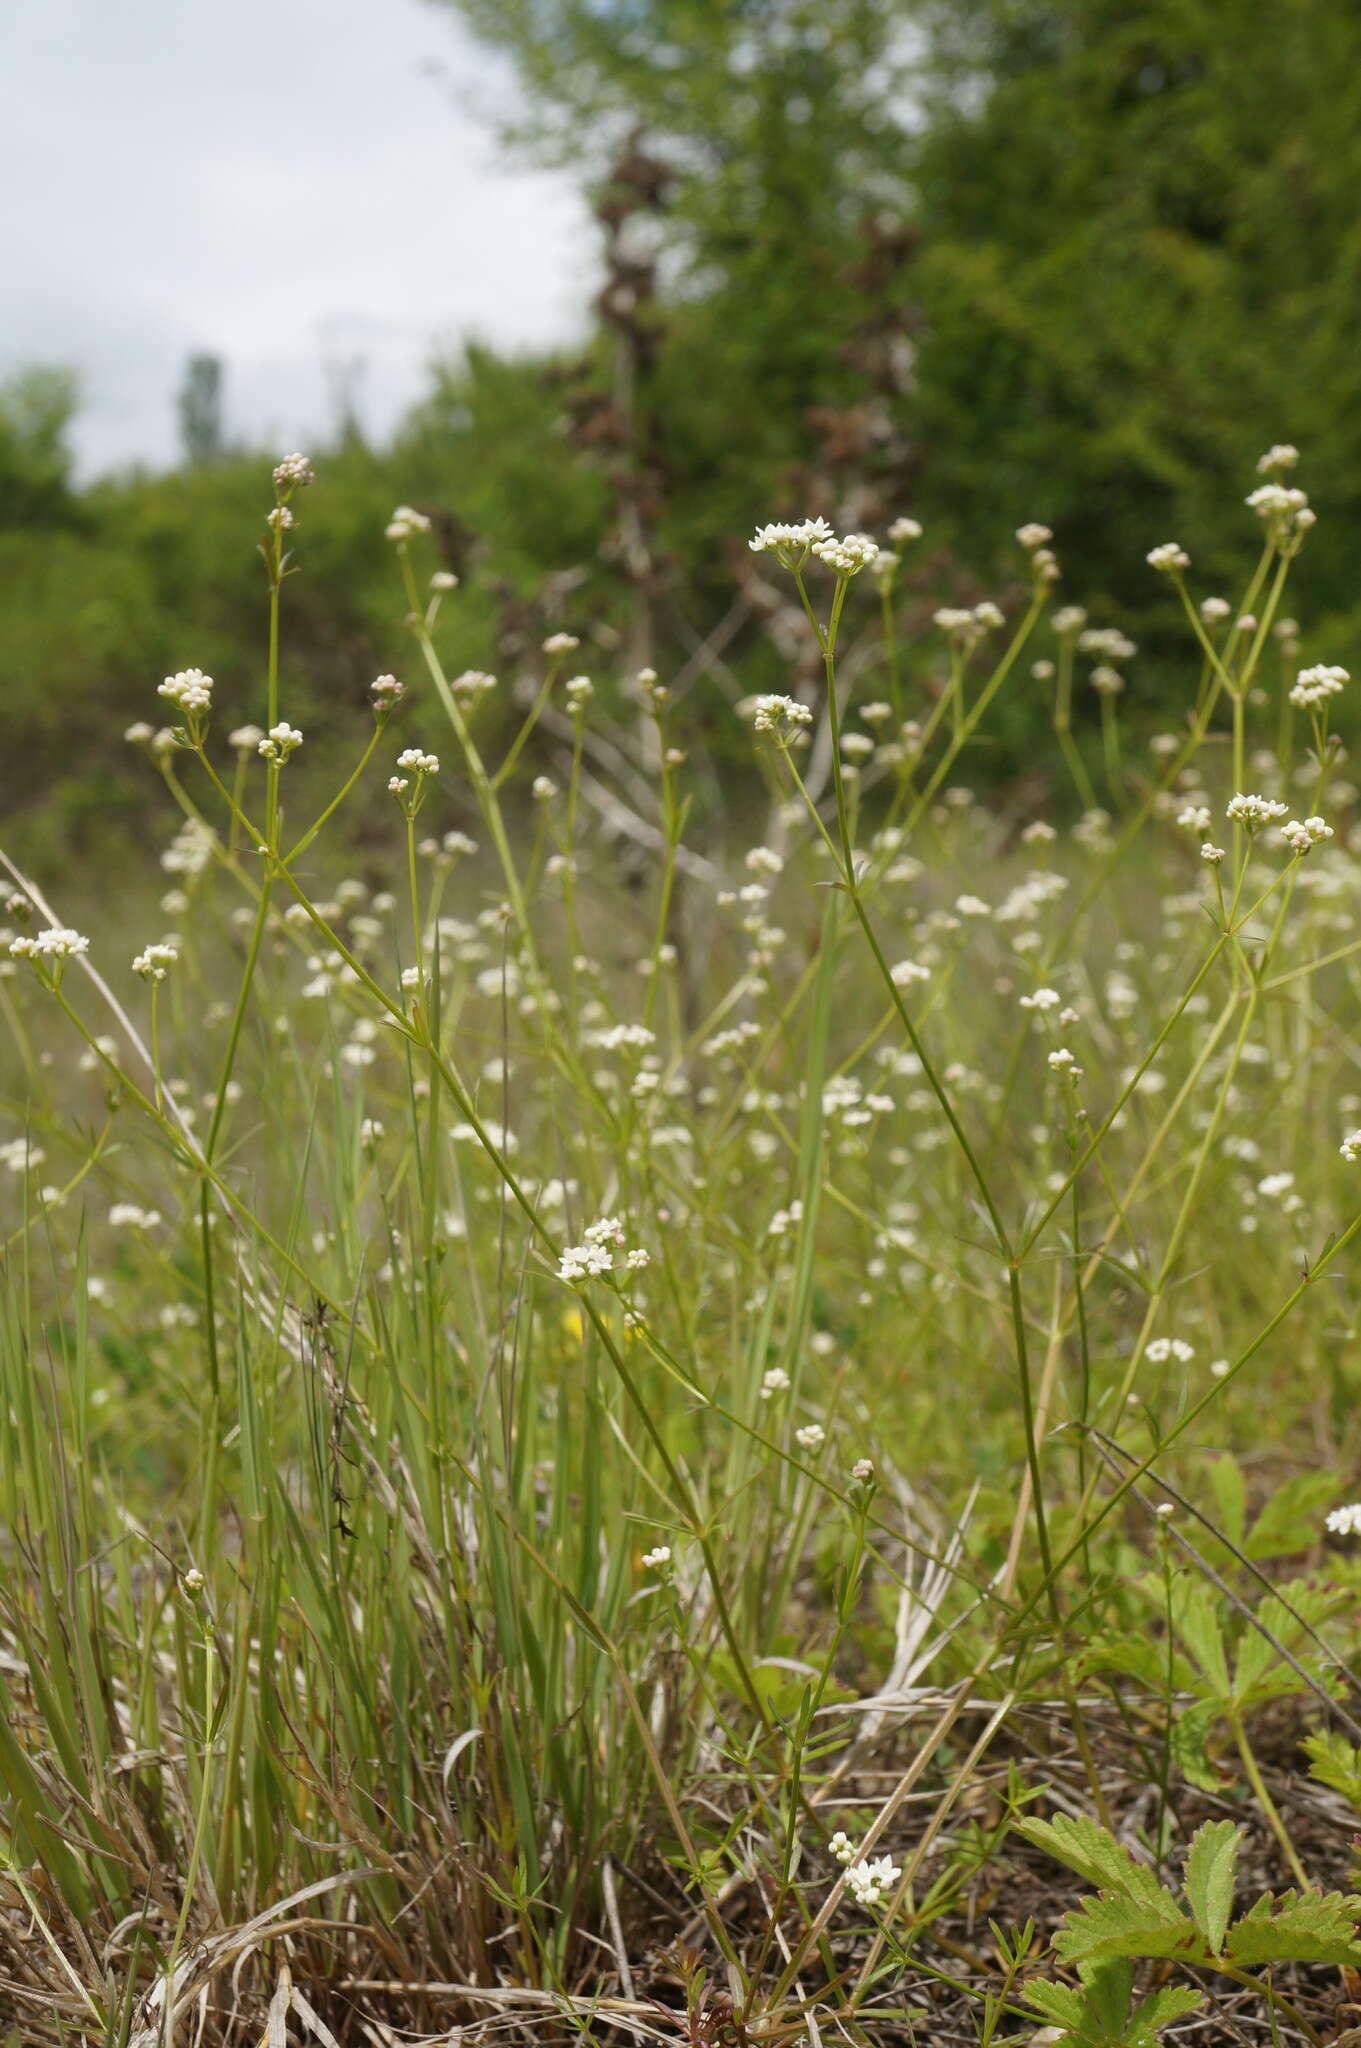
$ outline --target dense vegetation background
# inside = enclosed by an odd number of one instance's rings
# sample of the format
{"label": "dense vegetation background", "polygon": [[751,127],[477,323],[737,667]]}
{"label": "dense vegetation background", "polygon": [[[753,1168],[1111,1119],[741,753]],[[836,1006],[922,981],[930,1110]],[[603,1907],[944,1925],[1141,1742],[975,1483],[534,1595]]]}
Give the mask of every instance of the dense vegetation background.
{"label": "dense vegetation background", "polygon": [[[420,504],[466,589],[449,614],[447,659],[508,674],[545,629],[594,617],[593,671],[690,664],[694,721],[738,654],[748,688],[772,668],[743,545],[755,519],[816,511],[877,530],[906,509],[926,523],[929,549],[900,585],[904,628],[954,584],[962,597],[1008,596],[1017,521],[1038,517],[1055,527],[1066,591],[1140,640],[1134,714],[1169,715],[1159,660],[1168,591],[1143,563],[1150,544],[1195,533],[1202,592],[1243,544],[1243,480],[1269,440],[1298,442],[1321,519],[1298,571],[1297,602],[1312,625],[1306,656],[1348,661],[1361,637],[1361,603],[1350,545],[1361,487],[1361,16],[1348,0],[1289,0],[1267,20],[1249,0],[948,0],[445,0],[518,64],[531,114],[515,145],[572,165],[592,193],[601,231],[601,273],[574,357],[506,361],[481,348],[432,369],[429,394],[383,448],[340,420],[308,522],[308,575],[293,608],[290,701],[348,747],[372,674],[399,658],[399,602],[375,535],[396,499]],[[238,539],[256,509],[261,455],[231,438],[230,369],[203,359],[185,370],[182,467],[74,484],[66,434],[79,394],[59,368],[25,371],[0,391],[0,795],[32,860],[137,826],[146,779],[115,739],[144,709],[148,679],[192,661],[213,671],[245,716],[255,708],[262,580]],[[1033,750],[1047,708],[1036,697],[1033,729],[1019,708],[990,764],[999,779]]]}

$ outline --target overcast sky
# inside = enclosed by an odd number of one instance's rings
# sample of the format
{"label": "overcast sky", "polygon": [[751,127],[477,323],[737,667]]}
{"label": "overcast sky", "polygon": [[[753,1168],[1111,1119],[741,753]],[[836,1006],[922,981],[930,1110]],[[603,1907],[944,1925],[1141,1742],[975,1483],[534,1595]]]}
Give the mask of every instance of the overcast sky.
{"label": "overcast sky", "polygon": [[84,400],[74,433],[83,474],[135,460],[173,460],[178,443],[174,397],[188,354],[207,349],[225,358],[228,428],[285,447],[304,445],[334,414],[334,378],[360,359],[356,396],[364,425],[380,433],[420,390],[431,354],[469,334],[507,344],[543,342],[575,331],[595,260],[589,222],[568,181],[506,163],[489,117],[511,103],[509,78],[471,45],[451,10],[404,0],[44,0],[0,8],[0,376],[29,361],[68,363],[81,373]]}

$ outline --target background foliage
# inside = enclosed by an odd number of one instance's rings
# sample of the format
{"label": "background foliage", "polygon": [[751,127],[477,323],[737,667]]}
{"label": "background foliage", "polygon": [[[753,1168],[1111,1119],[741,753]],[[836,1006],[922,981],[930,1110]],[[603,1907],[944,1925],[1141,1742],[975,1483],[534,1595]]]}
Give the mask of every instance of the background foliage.
{"label": "background foliage", "polygon": [[[1034,516],[1054,526],[1068,584],[1141,642],[1135,701],[1166,717],[1167,591],[1142,562],[1155,541],[1195,532],[1198,575],[1225,572],[1242,535],[1241,476],[1270,439],[1303,446],[1321,522],[1300,565],[1298,591],[1332,659],[1349,660],[1361,627],[1348,535],[1361,497],[1361,215],[1361,16],[1344,0],[1291,0],[1269,24],[1244,0],[1160,0],[1132,11],[1105,0],[510,0],[442,0],[517,63],[530,109],[515,146],[572,165],[595,197],[604,267],[576,358],[504,360],[483,349],[433,368],[428,395],[383,449],[341,422],[309,539],[310,575],[295,638],[295,704],[330,709],[337,746],[353,740],[366,681],[395,660],[399,624],[370,538],[398,497],[435,516],[443,558],[470,582],[450,626],[449,660],[515,672],[523,652],[574,613],[598,619],[592,666],[675,668],[712,644],[757,687],[780,665],[743,601],[746,532],[757,518],[819,509],[878,531],[905,508],[926,522],[931,549],[901,590],[910,634],[915,591],[1007,597],[1002,564],[1013,525]],[[263,451],[235,448],[223,425],[223,371],[196,357],[180,394],[184,467],[74,485],[65,435],[78,394],[59,369],[29,370],[0,391],[0,797],[11,811],[41,790],[44,814],[20,819],[22,850],[33,859],[139,821],[139,780],[106,739],[139,712],[146,679],[194,659],[252,706],[261,584],[234,544]],[[1002,777],[1043,744],[1039,701],[1003,732],[991,772]]]}

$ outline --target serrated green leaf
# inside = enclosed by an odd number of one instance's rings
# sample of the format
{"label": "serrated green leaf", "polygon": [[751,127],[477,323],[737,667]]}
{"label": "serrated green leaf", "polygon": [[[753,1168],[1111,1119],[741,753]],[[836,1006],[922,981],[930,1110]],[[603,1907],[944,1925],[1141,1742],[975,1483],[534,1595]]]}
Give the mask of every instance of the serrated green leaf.
{"label": "serrated green leaf", "polygon": [[1080,1993],[1069,1987],[1043,1980],[1037,1980],[1024,1988],[1024,2002],[1052,2023],[1072,2030],[1081,2025],[1085,2010],[1085,2003]]}
{"label": "serrated green leaf", "polygon": [[1052,1943],[1055,1953],[1064,1961],[1075,1963],[1095,1962],[1114,1957],[1165,1957],[1192,1960],[1208,1960],[1209,1951],[1197,1925],[1180,1911],[1170,1892],[1160,1886],[1153,1900],[1106,1892],[1085,1900],[1066,1916]]}
{"label": "serrated green leaf", "polygon": [[1310,1759],[1309,1775],[1317,1781],[1339,1792],[1354,1806],[1361,1805],[1361,1750],[1336,1731],[1322,1730],[1306,1738],[1301,1747]]}
{"label": "serrated green leaf", "polygon": [[1176,1910],[1169,1895],[1149,1868],[1138,1860],[1108,1832],[1090,1819],[1058,1815],[1052,1823],[1029,1817],[1014,1824],[1016,1832],[1092,1884],[1144,1902],[1155,1910],[1160,1899]]}
{"label": "serrated green leaf", "polygon": [[1222,1781],[1211,1763],[1208,1752],[1208,1739],[1213,1728],[1222,1717],[1222,1707],[1217,1700],[1205,1700],[1178,1714],[1173,1721],[1170,1736],[1171,1758],[1184,1776],[1194,1785],[1203,1790],[1219,1790]]}
{"label": "serrated green leaf", "polygon": [[1337,1482],[1335,1474],[1313,1472],[1298,1475],[1274,1489],[1242,1546],[1248,1558],[1258,1561],[1309,1549],[1315,1544],[1324,1510],[1336,1498]]}
{"label": "serrated green leaf", "polygon": [[1337,1893],[1323,1895],[1286,1893],[1275,1899],[1266,1893],[1228,1932],[1224,1955],[1234,1966],[1250,1968],[1274,1961],[1292,1961],[1358,1965],[1361,1961],[1361,1946],[1356,1937],[1356,1921],[1361,1912],[1361,1898]]}
{"label": "serrated green leaf", "polygon": [[1231,1697],[1231,1683],[1223,1633],[1220,1626],[1216,1596],[1206,1583],[1183,1578],[1174,1584],[1172,1602],[1173,1618],[1176,1634],[1198,1667],[1208,1693],[1222,1700]]}
{"label": "serrated green leaf", "polygon": [[1247,1489],[1241,1466],[1231,1454],[1226,1453],[1214,1457],[1210,1462],[1208,1470],[1209,1485],[1214,1497],[1223,1534],[1230,1544],[1242,1549],[1246,1523]]}
{"label": "serrated green leaf", "polygon": [[1130,2018],[1125,2039],[1129,2048],[1143,2048],[1156,2042],[1159,2030],[1173,2021],[1198,2009],[1203,2001],[1201,1993],[1189,1986],[1166,1986],[1138,2004]]}
{"label": "serrated green leaf", "polygon": [[1085,1994],[1084,2026],[1099,2040],[1107,2036],[1114,2041],[1122,2040],[1129,2007],[1133,1975],[1133,1963],[1125,1958],[1114,1958],[1083,1967],[1081,1973]]}
{"label": "serrated green leaf", "polygon": [[1185,1890],[1193,1914],[1212,1951],[1217,1957],[1222,1950],[1233,1904],[1235,1874],[1242,1829],[1229,1820],[1205,1823],[1194,1836],[1186,1861]]}

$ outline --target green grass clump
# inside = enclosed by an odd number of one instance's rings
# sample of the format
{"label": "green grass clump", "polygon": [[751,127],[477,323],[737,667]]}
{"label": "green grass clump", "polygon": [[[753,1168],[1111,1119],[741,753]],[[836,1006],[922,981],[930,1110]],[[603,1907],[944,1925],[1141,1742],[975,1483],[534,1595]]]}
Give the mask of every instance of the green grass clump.
{"label": "green grass clump", "polygon": [[[383,2041],[511,2022],[546,2034],[778,2043],[817,2026],[892,2040],[946,2021],[984,2043],[1041,2011],[1077,2040],[1145,2040],[1191,2008],[1194,1988],[1143,1997],[1133,1966],[1172,1956],[1270,2010],[1281,2039],[1321,2037],[1321,1970],[1351,1956],[1347,1842],[1360,1792],[1349,1693],[1357,1567],[1322,1529],[1356,1452],[1357,966],[1352,790],[1327,719],[1339,672],[1294,683],[1298,632],[1278,612],[1306,523],[1280,499],[1239,605],[1196,609],[1167,550],[1195,653],[1182,724],[1144,744],[1115,715],[1126,650],[1069,606],[1045,620],[1055,568],[1044,533],[1022,529],[1028,599],[942,615],[932,645],[896,644],[891,558],[799,527],[761,535],[779,628],[817,657],[823,686],[754,700],[749,816],[691,843],[689,709],[647,670],[629,685],[637,723],[606,731],[567,635],[548,643],[501,762],[483,759],[476,716],[495,679],[444,673],[433,636],[451,578],[417,583],[425,521],[404,507],[391,524],[420,680],[378,679],[369,747],[317,818],[293,817],[279,647],[303,459],[287,460],[265,534],[269,645],[259,728],[221,726],[213,681],[186,670],[162,689],[181,723],[140,737],[186,821],[169,854],[168,933],[129,932],[123,879],[96,892],[87,940],[13,868],[0,1371],[0,2008],[23,2042]],[[1005,689],[1053,688],[1057,744],[1085,808],[1072,830],[1060,796],[986,809],[955,778]],[[1020,1814],[1040,1801],[1090,1830],[1070,1868],[1134,1901],[1059,1937],[1056,1989],[1036,1947],[1073,1894],[1043,1857],[1076,1838]],[[392,833],[336,852],[366,776],[387,782]],[[1257,1890],[1299,1892],[1229,1924],[1243,1838]],[[1104,713],[1094,747],[1075,739],[1071,705],[1092,664]]]}

